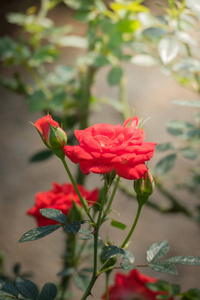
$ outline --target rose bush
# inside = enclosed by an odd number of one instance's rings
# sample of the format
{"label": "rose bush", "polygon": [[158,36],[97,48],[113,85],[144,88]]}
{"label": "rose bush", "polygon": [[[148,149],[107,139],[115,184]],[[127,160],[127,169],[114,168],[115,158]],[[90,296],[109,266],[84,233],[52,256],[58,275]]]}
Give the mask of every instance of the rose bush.
{"label": "rose bush", "polygon": [[110,172],[113,170],[120,176],[130,180],[134,180],[143,177],[147,171],[147,168],[145,162],[149,160],[153,157],[156,143],[152,143],[144,142],[145,136],[144,130],[137,128],[139,121],[138,116],[133,118],[130,118],[125,121],[124,126],[107,124],[96,124],[84,130],[75,130],[75,135],[80,145],[72,146],[67,146],[63,147],[64,153],[72,162],[80,164],[81,171],[86,175],[91,172],[99,174],[105,174]]}
{"label": "rose bush", "polygon": [[47,115],[36,121],[34,125],[38,131],[42,139],[46,146],[52,149],[57,149],[61,148],[65,145],[66,145],[67,140],[67,136],[66,134],[59,125],[56,121],[54,121],[50,115]]}
{"label": "rose bush", "polygon": [[[157,282],[157,279],[149,277],[141,273],[136,269],[135,269],[131,271],[127,275],[120,273],[116,273],[115,277],[115,281],[114,285],[110,286],[109,289],[109,299],[112,300],[157,300],[156,296],[159,295],[163,295],[163,293],[159,292],[155,292],[148,289],[146,285],[148,283],[152,283]],[[105,295],[103,295],[101,299],[105,299]],[[168,299],[169,300],[173,298]]]}
{"label": "rose bush", "polygon": [[[57,183],[53,183],[53,189],[49,191],[36,193],[35,204],[32,208],[27,211],[27,214],[32,216],[36,219],[38,227],[43,226],[56,224],[57,222],[53,220],[47,218],[40,214],[40,209],[49,208],[61,210],[63,214],[67,215],[72,207],[74,202],[79,206],[81,206],[81,203],[78,197],[72,184],[68,184],[68,183],[61,185]],[[81,196],[86,198],[88,205],[92,205],[94,203],[98,200],[98,189],[94,189],[94,190],[90,192],[80,185],[77,185],[80,192]]]}

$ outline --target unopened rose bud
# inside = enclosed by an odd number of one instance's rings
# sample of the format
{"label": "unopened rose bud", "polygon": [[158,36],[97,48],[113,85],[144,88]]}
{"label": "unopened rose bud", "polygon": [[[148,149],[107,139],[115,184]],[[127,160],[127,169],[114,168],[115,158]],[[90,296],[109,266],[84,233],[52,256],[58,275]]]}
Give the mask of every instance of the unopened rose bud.
{"label": "unopened rose bud", "polygon": [[148,200],[149,196],[153,193],[154,189],[154,181],[152,176],[148,170],[147,172],[144,177],[145,178],[138,179],[134,181],[134,189],[137,195],[137,199],[139,203],[143,204]]}
{"label": "unopened rose bud", "polygon": [[50,115],[46,115],[46,116],[36,121],[34,125],[38,131],[42,139],[46,146],[53,150],[56,150],[61,148],[65,146],[67,142],[67,136],[66,134],[59,125],[56,121],[54,121]]}
{"label": "unopened rose bud", "polygon": [[127,119],[126,119],[123,125],[123,127],[126,127],[137,128],[140,120],[139,119],[137,116],[133,116],[135,117],[131,117]]}

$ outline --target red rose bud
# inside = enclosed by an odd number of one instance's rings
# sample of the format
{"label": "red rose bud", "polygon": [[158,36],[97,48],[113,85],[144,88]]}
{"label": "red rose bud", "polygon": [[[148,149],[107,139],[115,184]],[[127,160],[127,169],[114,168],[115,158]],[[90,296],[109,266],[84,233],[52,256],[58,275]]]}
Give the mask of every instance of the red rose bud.
{"label": "red rose bud", "polygon": [[125,120],[124,125],[123,123],[123,127],[128,127],[137,128],[140,120],[139,119],[136,115],[135,117],[131,117]]}
{"label": "red rose bud", "polygon": [[137,195],[137,199],[139,203],[143,204],[148,200],[149,196],[153,193],[154,187],[154,181],[152,176],[149,171],[147,171],[144,177],[140,179],[135,180],[134,183],[134,189]]}
{"label": "red rose bud", "polygon": [[34,125],[38,131],[43,141],[47,147],[54,150],[59,149],[66,145],[67,141],[67,136],[66,134],[59,125],[56,121],[54,121],[50,115],[46,115],[46,116],[36,121]]}

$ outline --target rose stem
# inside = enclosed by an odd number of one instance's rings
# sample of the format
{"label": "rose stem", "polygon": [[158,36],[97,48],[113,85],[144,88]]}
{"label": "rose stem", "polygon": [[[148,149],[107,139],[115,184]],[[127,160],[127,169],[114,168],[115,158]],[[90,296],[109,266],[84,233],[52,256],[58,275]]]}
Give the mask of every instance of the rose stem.
{"label": "rose stem", "polygon": [[74,188],[77,194],[84,209],[92,223],[95,224],[94,220],[93,219],[88,210],[87,206],[84,201],[79,191],[75,181],[70,171],[64,158],[62,159],[61,159],[67,173]]}

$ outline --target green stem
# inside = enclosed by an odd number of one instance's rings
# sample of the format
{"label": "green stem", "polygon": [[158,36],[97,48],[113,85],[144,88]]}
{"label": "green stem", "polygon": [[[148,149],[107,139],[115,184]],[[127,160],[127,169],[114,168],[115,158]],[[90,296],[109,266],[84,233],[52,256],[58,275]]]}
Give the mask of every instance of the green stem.
{"label": "green stem", "polygon": [[105,289],[105,299],[108,300],[109,300],[109,278],[110,272],[106,272],[105,276],[106,274],[106,279],[105,284],[106,282]]}
{"label": "green stem", "polygon": [[137,212],[136,217],[132,226],[127,236],[121,246],[121,248],[124,248],[129,240],[137,224],[141,211],[143,205],[139,204],[138,203],[138,208]]}
{"label": "green stem", "polygon": [[106,216],[111,206],[115,195],[120,181],[120,178],[122,177],[118,176],[114,187],[110,198],[104,213],[102,219],[101,224],[104,220],[104,219]]}
{"label": "green stem", "polygon": [[98,276],[97,277],[98,269],[97,271],[98,263],[98,239],[99,231],[101,223],[101,218],[105,202],[108,190],[108,188],[105,184],[105,193],[102,200],[97,222],[95,227],[94,240],[94,255],[93,270],[93,274],[90,282],[81,300],[85,300],[91,294],[91,290]]}
{"label": "green stem", "polygon": [[92,223],[92,224],[96,224],[95,223],[91,215],[90,214],[86,204],[85,203],[79,191],[75,181],[69,169],[65,160],[65,158],[64,158],[60,160],[62,161],[62,162],[68,175],[73,186],[78,196],[83,207],[85,211]]}

